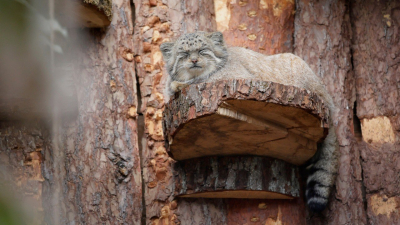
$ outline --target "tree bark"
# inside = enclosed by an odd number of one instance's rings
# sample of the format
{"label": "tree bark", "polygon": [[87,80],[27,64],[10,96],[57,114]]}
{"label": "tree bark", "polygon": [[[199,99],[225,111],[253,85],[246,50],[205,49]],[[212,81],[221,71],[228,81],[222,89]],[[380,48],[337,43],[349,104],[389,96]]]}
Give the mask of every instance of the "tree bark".
{"label": "tree bark", "polygon": [[133,61],[133,43],[132,39],[133,25],[129,1],[114,1],[112,9],[114,13],[112,24],[104,30],[84,30],[81,35],[78,30],[70,30],[69,37],[75,40],[78,46],[67,48],[63,56],[64,60],[57,58],[56,62],[69,63],[74,67],[70,75],[73,79],[78,105],[78,114],[74,117],[65,118],[60,116],[57,111],[61,105],[56,103],[55,114],[53,121],[52,148],[45,152],[46,163],[45,168],[45,183],[48,188],[43,194],[44,198],[51,199],[50,203],[44,208],[47,213],[55,209],[54,215],[48,215],[47,223],[52,224],[139,224],[141,219],[141,200],[142,192],[140,162],[137,132],[137,106],[135,68]]}
{"label": "tree bark", "polygon": [[227,199],[225,203],[226,203],[227,207],[227,220],[226,224],[233,225],[249,224],[266,225],[289,224],[304,225],[306,224],[305,215],[305,203],[302,198],[298,198],[291,200],[267,200],[256,199],[252,200],[250,199],[246,200],[240,199]]}
{"label": "tree bark", "polygon": [[216,10],[217,29],[222,32],[228,45],[245,47],[258,52],[268,55],[287,52],[293,52],[293,38],[294,26],[295,2],[291,0],[273,1],[260,0],[262,1],[248,0],[231,1],[223,0],[215,0],[214,3]]}
{"label": "tree bark", "polygon": [[350,41],[351,35],[350,10],[349,5],[346,1],[338,1],[334,0],[322,1],[302,1],[297,1],[297,6],[295,20],[295,54],[301,57],[308,63],[315,73],[323,79],[328,91],[332,96],[336,106],[339,110],[339,118],[333,118],[336,123],[337,136],[340,147],[340,153],[338,175],[336,183],[336,189],[331,196],[328,209],[324,211],[323,216],[309,216],[308,224],[364,224],[367,222],[364,207],[361,161],[356,139],[350,128],[353,124],[353,106],[356,99],[355,90],[355,80],[352,65],[351,45]]}
{"label": "tree bark", "polygon": [[[294,224],[298,221],[310,224],[397,224],[399,220],[398,204],[400,193],[398,189],[400,134],[399,97],[399,46],[400,4],[395,1],[326,0],[266,1],[231,1],[219,0],[189,1],[136,0],[132,2],[116,0],[113,4],[113,19],[109,27],[89,31],[73,60],[67,61],[75,65],[75,84],[73,89],[76,94],[79,111],[62,120],[55,115],[52,129],[40,122],[25,124],[11,119],[36,119],[38,115],[43,116],[42,106],[29,102],[0,102],[0,157],[1,177],[10,183],[16,183],[16,191],[33,198],[39,212],[33,222],[55,224],[215,224]],[[329,206],[320,216],[302,211],[304,204],[302,197],[290,200],[230,199],[208,199],[174,198],[177,171],[174,160],[168,154],[162,131],[163,91],[166,74],[159,46],[162,42],[170,41],[185,33],[197,30],[213,31],[218,29],[223,32],[227,44],[245,47],[266,54],[292,52],[304,59],[324,82],[340,112],[338,118],[334,118],[341,153],[335,190],[331,196]],[[69,29],[72,38],[76,31]]]}
{"label": "tree bark", "polygon": [[299,177],[298,168],[292,164],[286,163],[284,161],[266,157],[250,156],[221,156],[219,157],[204,157],[181,161],[175,164],[174,170],[175,182],[175,196],[190,198],[235,198],[250,199],[254,198],[259,199],[292,199],[300,196]]}
{"label": "tree bark", "polygon": [[357,143],[361,160],[362,176],[362,181],[364,188],[364,206],[366,210],[368,224],[398,224],[400,220],[398,205],[400,198],[399,184],[400,180],[397,175],[400,171],[400,157],[399,153],[400,145],[400,109],[399,105],[400,99],[400,44],[400,1],[384,1],[380,2],[355,0],[351,2],[352,42],[353,62],[357,108],[356,115],[361,122],[361,141]]}
{"label": "tree bark", "polygon": [[[136,22],[135,20],[134,51],[137,73],[141,94],[141,105],[140,112],[143,116],[145,126],[144,134],[141,138],[142,142],[143,174],[144,190],[145,224],[175,224],[180,220],[180,224],[190,224],[190,211],[182,210],[179,220],[175,212],[179,207],[173,199],[173,179],[172,168],[174,160],[167,155],[162,128],[162,113],[164,105],[163,91],[165,79],[167,75],[159,46],[161,43],[174,40],[182,34],[198,30],[209,31],[214,31],[216,27],[213,2],[209,0],[192,1],[135,0]],[[204,209],[212,206],[216,201],[219,206],[223,206],[218,199],[212,202],[201,201]],[[206,218],[211,212],[207,209],[198,217]],[[216,213],[218,217],[223,215]],[[187,220],[181,218],[189,218]]]}
{"label": "tree bark", "polygon": [[[49,130],[45,123],[38,121],[22,122],[24,121],[0,121],[0,128],[0,198],[2,201],[2,207],[16,207],[18,211],[18,215],[19,219],[30,219],[26,223],[35,224],[44,224],[44,210],[45,201],[42,197],[42,193],[45,188],[43,184],[44,179],[43,174],[44,173],[42,165],[44,160],[43,152],[50,146],[47,141],[49,137]],[[22,208],[23,205],[29,208],[29,214]],[[9,196],[13,202],[6,201]]]}

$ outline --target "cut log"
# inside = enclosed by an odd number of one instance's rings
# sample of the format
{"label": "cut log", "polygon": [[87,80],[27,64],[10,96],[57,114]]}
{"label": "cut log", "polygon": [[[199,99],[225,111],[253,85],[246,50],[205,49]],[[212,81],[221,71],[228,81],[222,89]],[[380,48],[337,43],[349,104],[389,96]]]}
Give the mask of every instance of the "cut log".
{"label": "cut log", "polygon": [[230,80],[211,83],[191,85],[175,95],[165,106],[164,115],[164,131],[169,153],[176,161],[206,156],[219,155],[252,155],[267,156],[280,159],[296,165],[301,165],[313,156],[317,149],[317,143],[323,140],[327,133],[328,125],[328,110],[322,101],[315,93],[299,88],[266,81],[244,80]]}
{"label": "cut log", "polygon": [[175,164],[174,172],[175,178],[175,196],[194,198],[242,198],[246,199],[250,198],[261,199],[292,199],[300,196],[300,190],[298,168],[293,165],[280,160],[266,157],[252,156],[224,156],[222,157],[206,157],[195,159],[181,161]]}
{"label": "cut log", "polygon": [[98,28],[107,26],[111,23],[112,15],[112,1],[110,0],[99,1],[93,0],[71,0],[69,1],[62,1],[56,4],[57,12],[61,12],[57,16],[62,22],[69,27],[81,27]]}

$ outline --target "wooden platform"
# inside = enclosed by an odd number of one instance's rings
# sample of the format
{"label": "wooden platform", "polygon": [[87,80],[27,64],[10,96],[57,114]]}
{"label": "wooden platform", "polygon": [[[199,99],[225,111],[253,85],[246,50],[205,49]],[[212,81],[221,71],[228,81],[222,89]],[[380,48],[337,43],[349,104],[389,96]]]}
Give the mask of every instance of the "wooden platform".
{"label": "wooden platform", "polygon": [[215,155],[250,155],[267,156],[283,160],[296,165],[301,165],[313,156],[317,149],[317,142],[322,141],[327,134],[328,124],[328,110],[322,101],[316,94],[303,89],[271,82],[248,80],[232,80],[213,83],[191,85],[175,95],[165,106],[163,122],[164,128],[164,133],[170,155],[176,160],[182,160]]}
{"label": "wooden platform", "polygon": [[56,3],[57,18],[62,21],[62,24],[68,27],[80,27],[99,28],[108,26],[111,22],[112,16],[112,7],[111,0],[100,1],[90,0],[70,0],[66,1],[61,1]]}
{"label": "wooden platform", "polygon": [[254,156],[223,156],[221,157],[206,157],[182,161],[177,163],[174,168],[175,182],[175,195],[180,197],[199,198],[232,198],[255,199],[292,199],[300,196],[298,167],[283,161],[266,157]]}

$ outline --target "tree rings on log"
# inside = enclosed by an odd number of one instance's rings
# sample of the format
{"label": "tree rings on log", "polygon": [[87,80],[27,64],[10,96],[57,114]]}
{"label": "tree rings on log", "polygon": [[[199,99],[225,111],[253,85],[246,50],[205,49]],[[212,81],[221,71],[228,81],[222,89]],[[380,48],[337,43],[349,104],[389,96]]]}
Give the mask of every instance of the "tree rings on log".
{"label": "tree rings on log", "polygon": [[301,165],[313,156],[317,149],[317,142],[321,141],[326,137],[328,129],[328,110],[321,99],[315,93],[299,88],[266,81],[246,80],[230,80],[190,85],[177,94],[165,105],[163,126],[169,153],[176,161],[206,156],[219,155],[252,155],[267,156],[280,159],[296,165]]}
{"label": "tree rings on log", "polygon": [[176,163],[174,168],[175,182],[175,195],[180,197],[207,198],[236,198],[277,199],[292,199],[299,196],[300,191],[298,167],[280,160],[267,157],[253,156],[230,156],[214,157],[216,156],[181,161]]}

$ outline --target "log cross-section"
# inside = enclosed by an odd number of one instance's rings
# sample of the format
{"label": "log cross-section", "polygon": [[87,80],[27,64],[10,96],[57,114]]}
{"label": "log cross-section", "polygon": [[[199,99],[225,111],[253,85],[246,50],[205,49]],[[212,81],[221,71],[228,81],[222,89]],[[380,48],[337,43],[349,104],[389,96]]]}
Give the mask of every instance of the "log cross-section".
{"label": "log cross-section", "polygon": [[190,85],[177,94],[166,104],[164,112],[164,132],[169,153],[177,161],[207,156],[220,155],[251,155],[266,156],[283,160],[296,165],[301,165],[313,156],[317,149],[317,143],[323,140],[327,133],[329,116],[327,108],[317,94],[304,89],[266,81],[250,80],[230,80]]}

